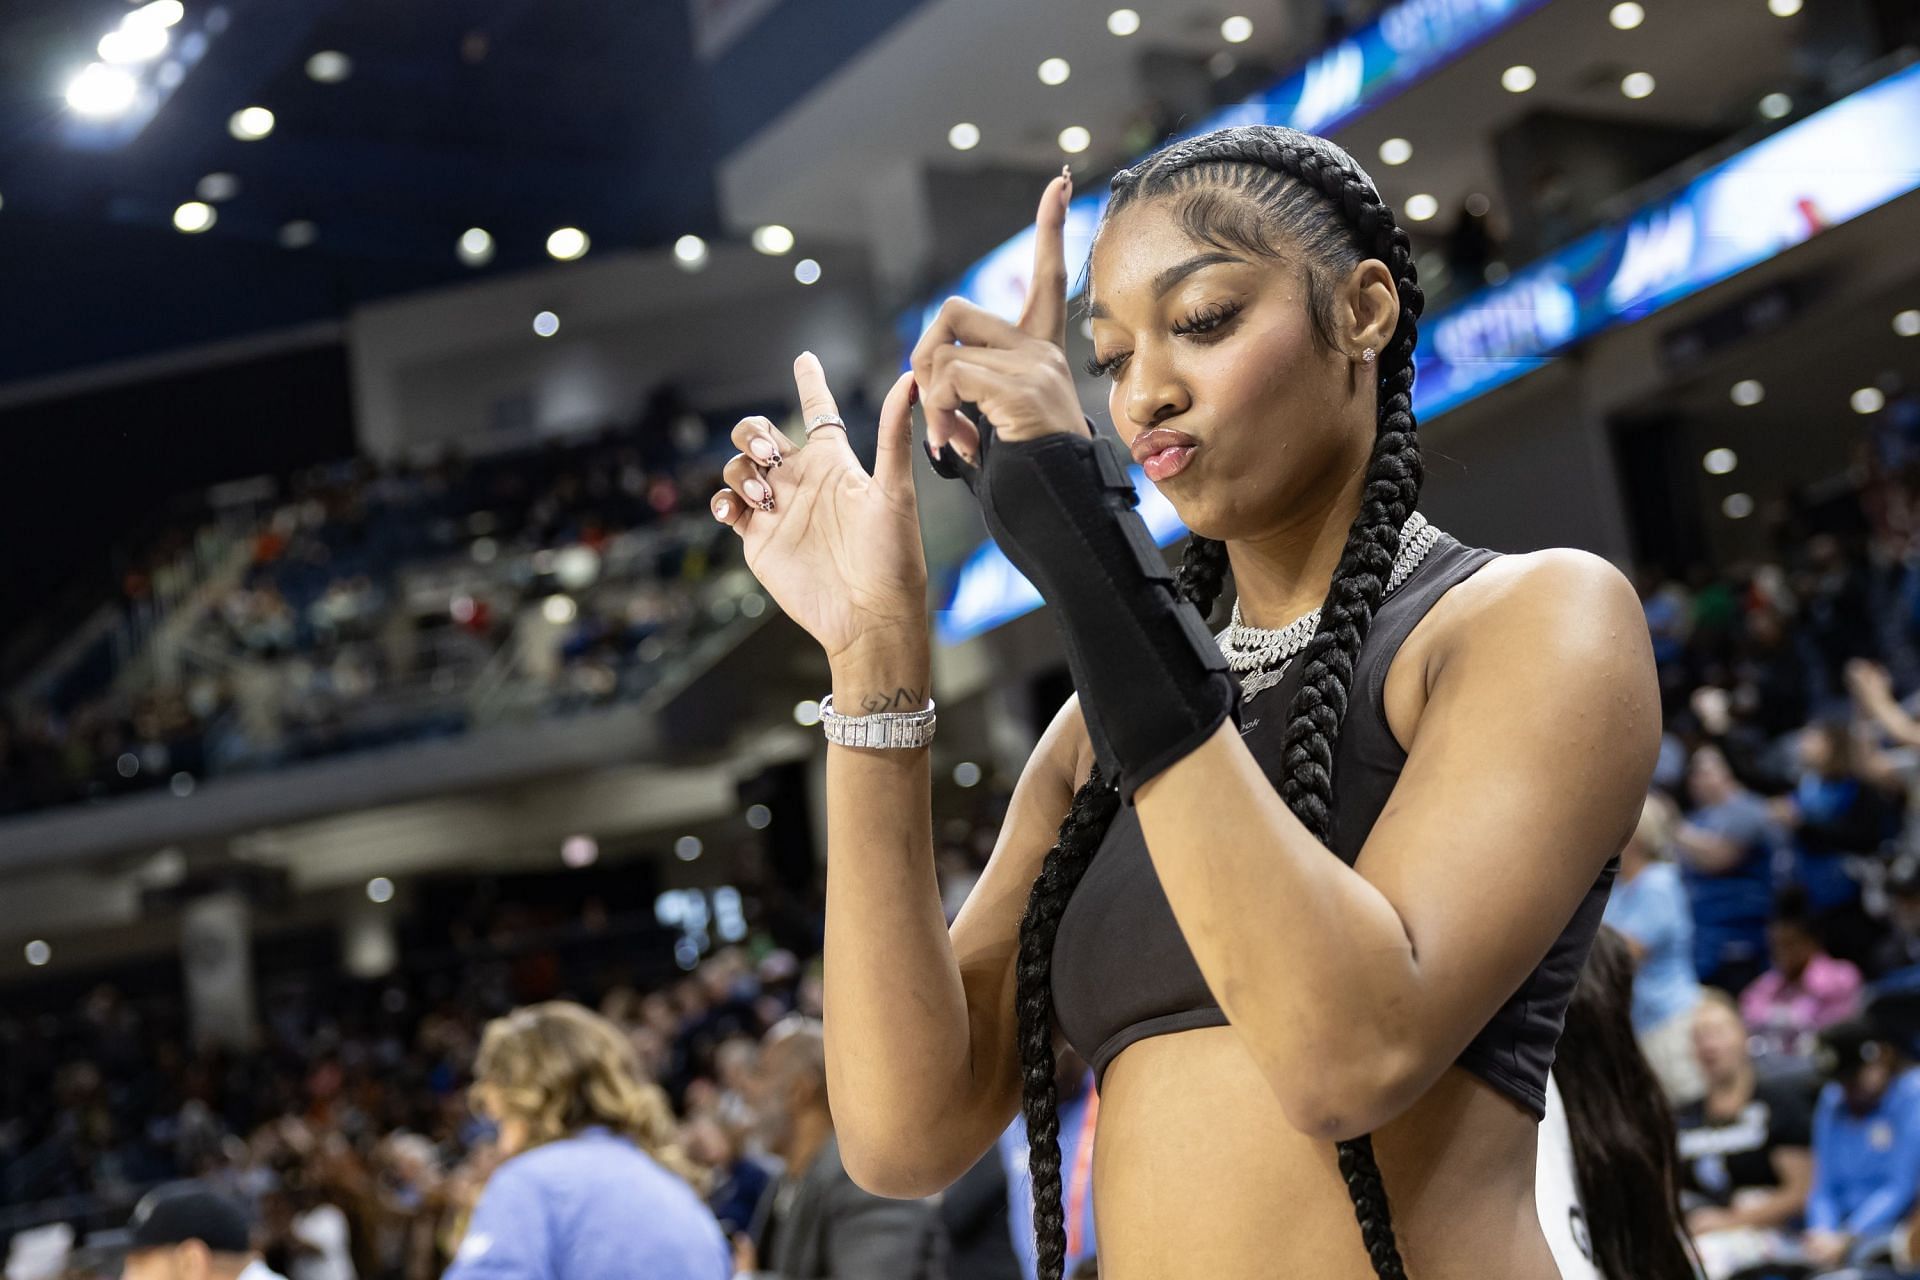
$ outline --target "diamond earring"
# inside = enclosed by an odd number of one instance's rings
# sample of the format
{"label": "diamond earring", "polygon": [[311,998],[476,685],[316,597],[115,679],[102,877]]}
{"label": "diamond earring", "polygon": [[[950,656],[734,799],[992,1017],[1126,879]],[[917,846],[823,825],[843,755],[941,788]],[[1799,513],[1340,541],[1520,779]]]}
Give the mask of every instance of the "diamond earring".
{"label": "diamond earring", "polygon": [[1362,356],[1363,363],[1371,363],[1375,360],[1376,354],[1374,347],[1369,346],[1364,349]]}

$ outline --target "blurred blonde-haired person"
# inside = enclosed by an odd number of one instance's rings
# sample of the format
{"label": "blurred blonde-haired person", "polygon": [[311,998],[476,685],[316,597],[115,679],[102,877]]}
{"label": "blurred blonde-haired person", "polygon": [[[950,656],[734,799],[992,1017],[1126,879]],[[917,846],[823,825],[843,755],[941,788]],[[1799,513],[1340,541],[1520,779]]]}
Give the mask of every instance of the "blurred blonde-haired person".
{"label": "blurred blonde-haired person", "polygon": [[728,1280],[732,1273],[731,1249],[701,1197],[696,1168],[674,1143],[675,1122],[663,1091],[642,1075],[630,1043],[610,1021],[576,1004],[552,1001],[520,1009],[487,1025],[475,1064],[474,1105],[497,1124],[503,1162],[491,1174],[445,1280],[539,1277],[543,1280],[612,1280],[643,1275],[655,1280]]}
{"label": "blurred blonde-haired person", "polygon": [[1624,937],[1635,966],[1631,1016],[1636,1039],[1672,1105],[1685,1105],[1702,1097],[1707,1089],[1693,1052],[1692,1023],[1703,992],[1695,973],[1694,926],[1688,894],[1678,867],[1669,858],[1679,816],[1676,804],[1660,791],[1649,791],[1632,837],[1619,853],[1620,869],[1602,919]]}

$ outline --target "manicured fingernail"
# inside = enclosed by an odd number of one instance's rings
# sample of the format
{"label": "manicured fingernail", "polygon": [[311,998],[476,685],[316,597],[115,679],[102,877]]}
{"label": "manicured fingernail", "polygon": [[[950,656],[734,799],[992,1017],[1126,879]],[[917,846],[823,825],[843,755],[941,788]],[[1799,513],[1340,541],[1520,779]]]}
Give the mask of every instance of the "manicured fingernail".
{"label": "manicured fingernail", "polygon": [[763,463],[770,466],[778,465],[780,459],[771,441],[760,437],[755,437],[750,442],[750,449]]}
{"label": "manicured fingernail", "polygon": [[749,479],[744,486],[747,498],[756,503],[764,510],[770,510],[772,506],[772,493],[769,487],[763,482],[757,479]]}
{"label": "manicured fingernail", "polygon": [[732,507],[729,499],[723,497],[716,500],[713,506],[713,512],[718,519],[725,521],[731,519]]}

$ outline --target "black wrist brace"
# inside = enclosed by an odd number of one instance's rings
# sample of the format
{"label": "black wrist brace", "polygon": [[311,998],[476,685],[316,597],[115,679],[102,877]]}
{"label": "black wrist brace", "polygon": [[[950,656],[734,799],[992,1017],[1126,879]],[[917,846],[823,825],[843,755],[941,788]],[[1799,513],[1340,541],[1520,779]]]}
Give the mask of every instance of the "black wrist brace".
{"label": "black wrist brace", "polygon": [[1116,441],[1075,433],[1059,433],[1025,441],[995,440],[990,422],[975,415],[980,435],[980,464],[971,466],[948,444],[930,458],[940,475],[964,480],[979,500],[989,531],[1003,552],[1054,609],[1083,716],[1099,763],[1128,805],[1140,786],[1197,748],[1229,717],[1238,724],[1239,692],[1217,642],[1194,606],[1176,595],[1172,573],[1136,509],[1138,498]]}

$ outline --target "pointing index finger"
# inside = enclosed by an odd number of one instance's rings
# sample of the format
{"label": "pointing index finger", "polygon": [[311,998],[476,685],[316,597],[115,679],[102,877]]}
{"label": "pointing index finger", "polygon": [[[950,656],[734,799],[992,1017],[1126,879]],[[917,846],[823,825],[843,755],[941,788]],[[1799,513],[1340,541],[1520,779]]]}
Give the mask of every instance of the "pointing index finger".
{"label": "pointing index finger", "polygon": [[1019,327],[1028,334],[1049,340],[1064,349],[1066,340],[1067,302],[1067,276],[1064,243],[1064,224],[1072,193],[1070,169],[1063,165],[1061,175],[1050,183],[1043,194],[1036,215],[1034,264]]}

